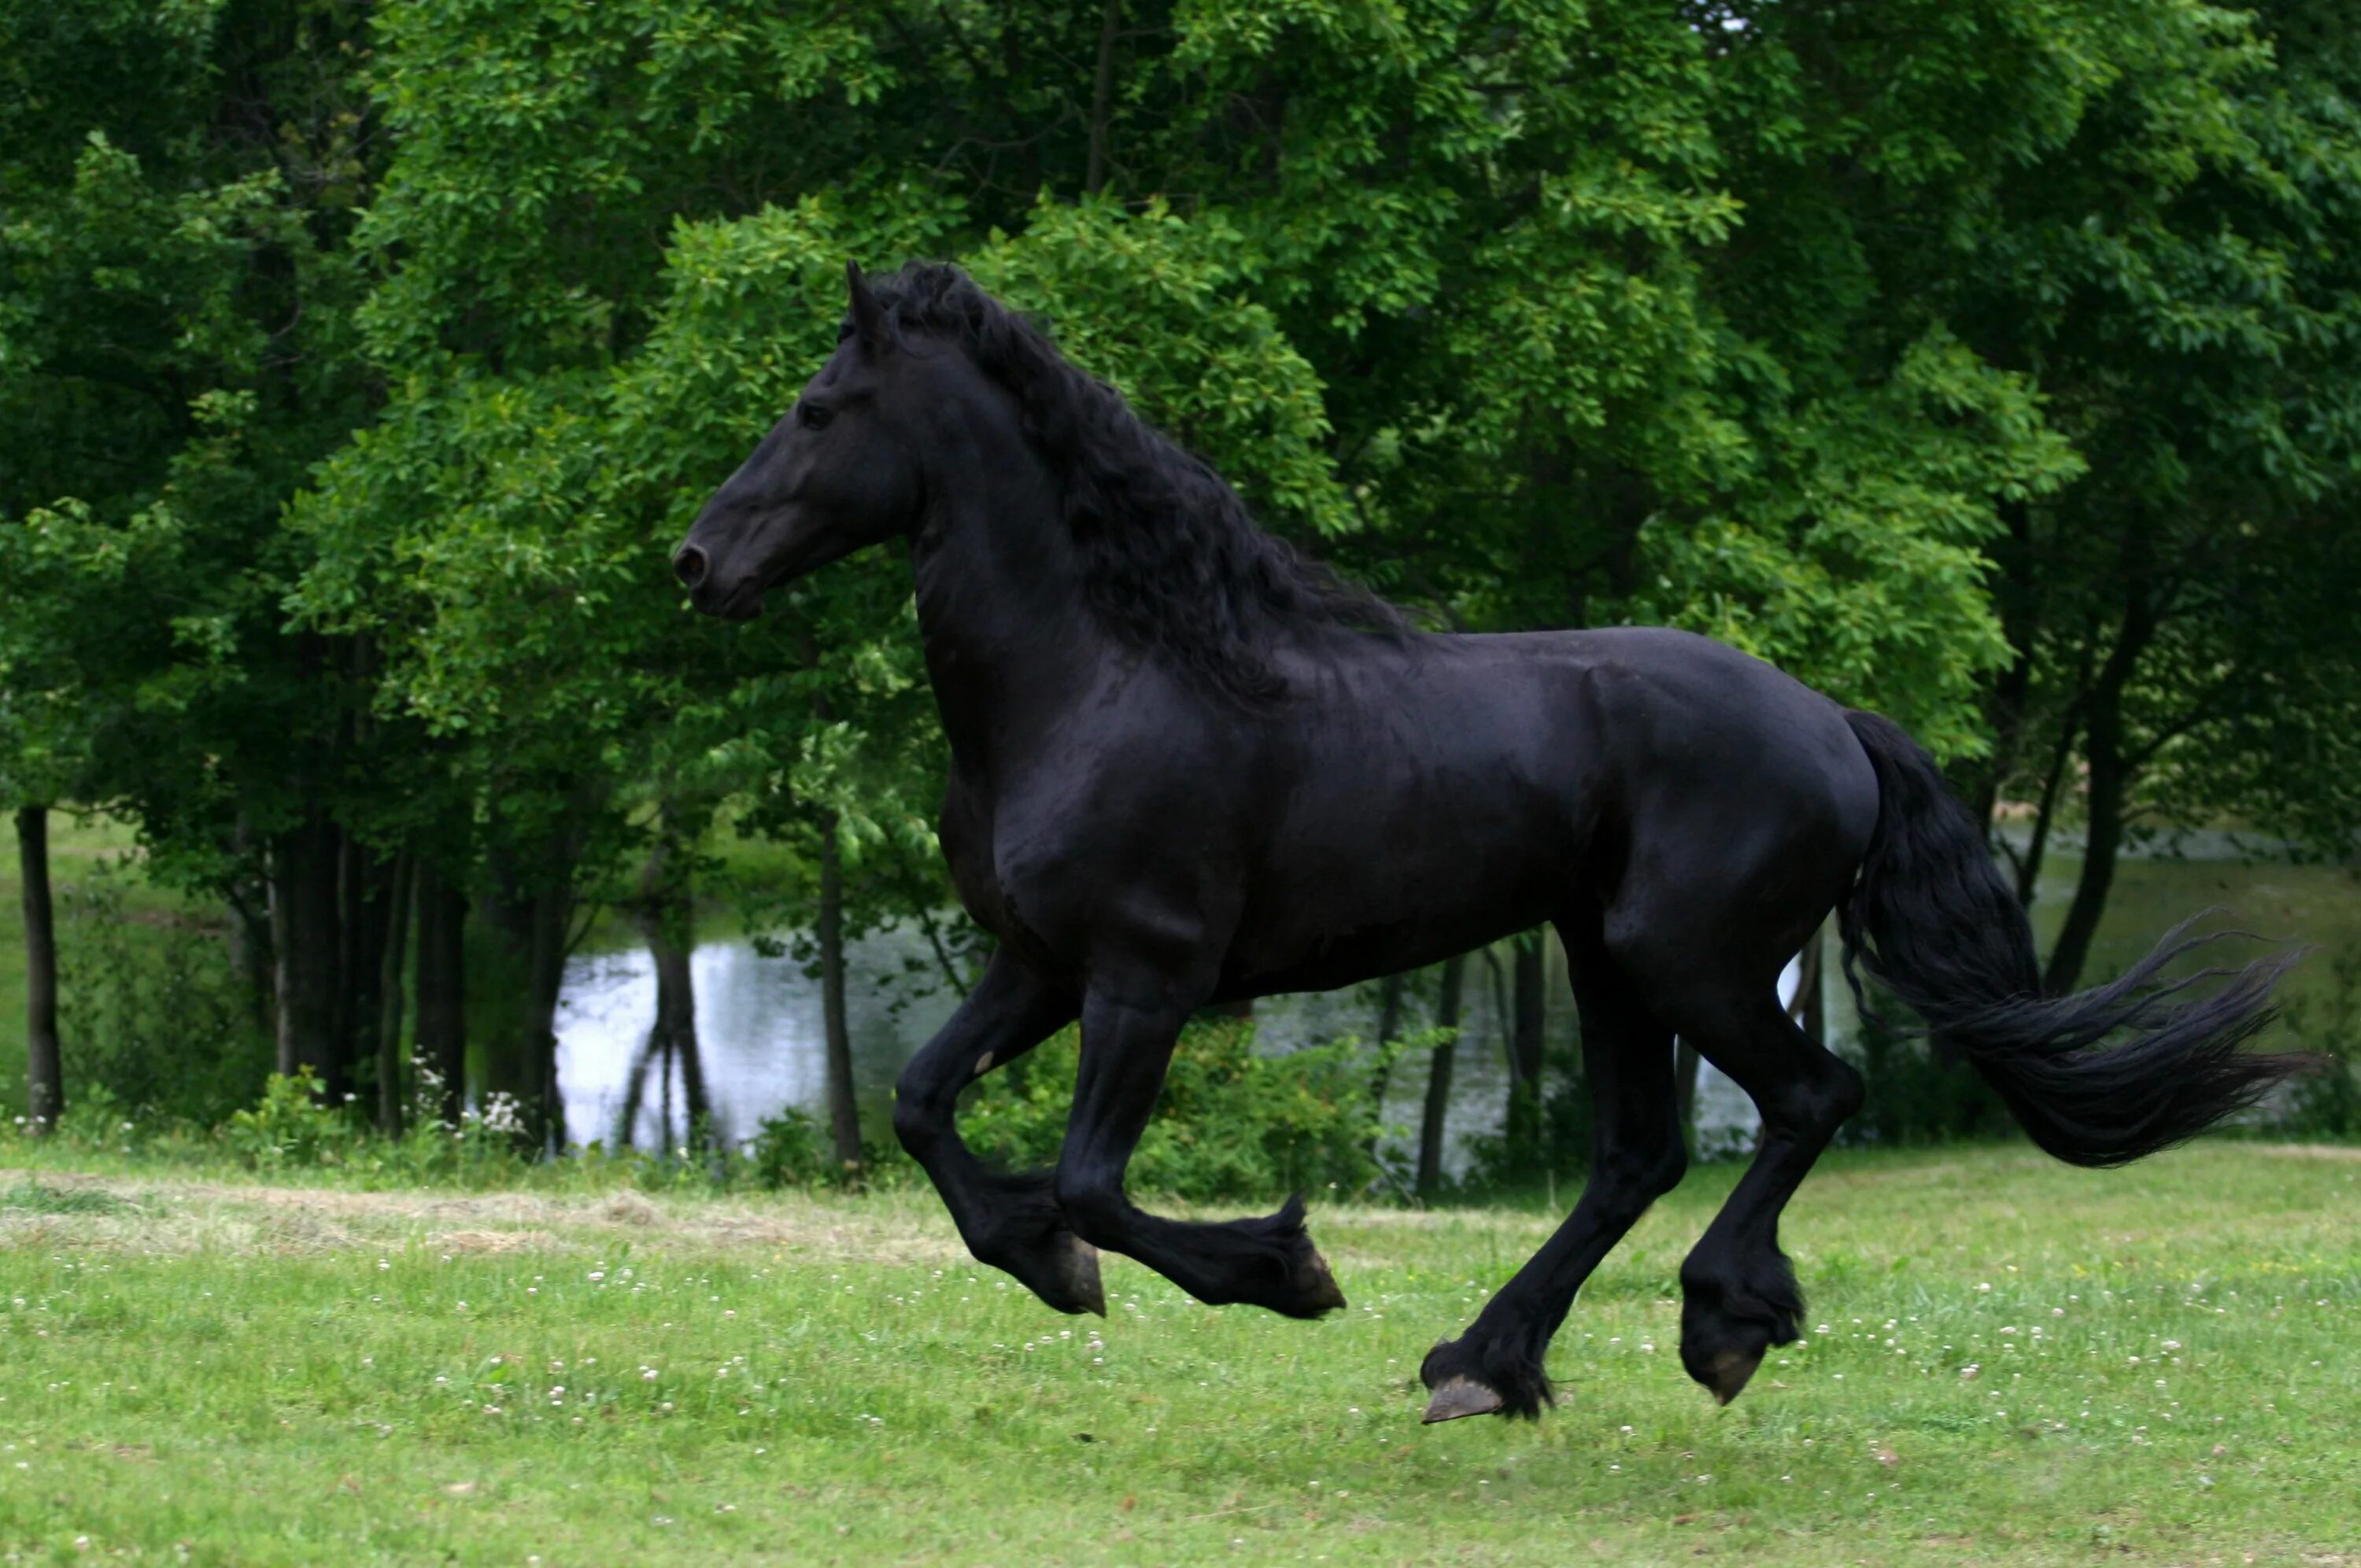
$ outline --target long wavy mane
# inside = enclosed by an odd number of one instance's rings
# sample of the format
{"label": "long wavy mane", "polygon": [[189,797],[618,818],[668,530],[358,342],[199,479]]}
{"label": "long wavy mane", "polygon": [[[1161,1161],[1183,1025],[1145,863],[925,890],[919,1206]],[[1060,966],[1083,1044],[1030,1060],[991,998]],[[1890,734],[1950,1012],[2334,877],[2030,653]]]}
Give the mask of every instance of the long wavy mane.
{"label": "long wavy mane", "polygon": [[1041,328],[992,298],[955,266],[915,264],[870,282],[894,333],[918,331],[952,342],[1016,398],[1022,411],[1025,433],[1062,480],[1063,520],[1080,551],[1091,603],[1119,637],[1162,656],[1225,697],[1248,706],[1266,706],[1285,689],[1268,655],[1275,641],[1286,631],[1324,627],[1400,633],[1407,628],[1401,613],[1258,528],[1243,500],[1210,465],[1170,441],[1138,418],[1115,389],[1068,364]]}

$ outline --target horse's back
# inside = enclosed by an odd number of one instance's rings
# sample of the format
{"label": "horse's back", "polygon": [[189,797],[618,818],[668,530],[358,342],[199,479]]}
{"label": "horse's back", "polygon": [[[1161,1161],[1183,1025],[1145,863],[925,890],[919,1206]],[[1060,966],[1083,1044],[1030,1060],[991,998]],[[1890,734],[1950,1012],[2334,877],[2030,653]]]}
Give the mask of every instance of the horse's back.
{"label": "horse's back", "polygon": [[[1634,868],[1651,875],[1722,866],[1741,899],[1763,881],[1842,883],[1875,816],[1874,783],[1837,706],[1763,663],[1701,637],[1656,628],[1353,641],[1298,665],[1298,701],[1272,722],[1266,764],[1242,786],[1240,807],[1257,819],[1257,853],[1224,985],[1235,992],[1313,988],[1424,962],[1613,900]],[[1825,870],[1824,877],[1796,875],[1800,861]]]}

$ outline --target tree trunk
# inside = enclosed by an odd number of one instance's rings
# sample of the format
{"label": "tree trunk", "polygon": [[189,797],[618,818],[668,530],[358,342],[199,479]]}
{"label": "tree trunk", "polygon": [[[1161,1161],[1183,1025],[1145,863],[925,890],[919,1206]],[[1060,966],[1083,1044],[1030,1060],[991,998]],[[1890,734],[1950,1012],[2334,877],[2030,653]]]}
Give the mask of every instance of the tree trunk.
{"label": "tree trunk", "polygon": [[1510,1081],[1505,1123],[1513,1166],[1521,1162],[1517,1157],[1536,1157],[1539,1151],[1542,1081],[1546,1033],[1546,980],[1545,949],[1541,931],[1537,929],[1520,936],[1512,943],[1512,1017],[1509,1033]]}
{"label": "tree trunk", "polygon": [[678,1058],[683,1090],[686,1135],[682,1146],[685,1151],[702,1154],[710,1152],[715,1143],[711,1104],[702,1073],[699,1041],[692,1027],[688,1033],[675,1036],[674,1049]]}
{"label": "tree trunk", "polygon": [[2130,782],[2124,749],[2123,696],[2158,627],[2158,608],[2149,600],[2149,587],[2131,571],[2123,621],[2114,645],[2081,702],[2086,777],[2087,829],[2085,850],[2080,878],[2044,976],[2044,990],[2053,997],[2070,992],[2079,981],[2111,889],[2125,828],[2125,804]]}
{"label": "tree trunk", "polygon": [[[1377,1036],[1378,1057],[1370,1089],[1373,1123],[1381,1127],[1386,1097],[1389,1087],[1391,1062],[1389,1047],[1400,1033],[1404,985],[1402,976],[1398,972],[1385,976],[1380,986],[1380,1007]],[[1368,1146],[1372,1158],[1376,1157],[1381,1134],[1374,1131]]]}
{"label": "tree trunk", "polygon": [[2010,663],[2000,671],[1982,703],[1993,742],[1991,754],[1980,763],[1961,764],[1952,774],[1975,822],[1991,833],[2000,788],[2022,752],[2034,664],[2037,566],[2034,559],[2031,509],[2027,500],[2004,499],[1996,509],[2005,530],[1988,551],[1996,568],[1992,578],[1992,599],[2004,635],[2014,653]]}
{"label": "tree trunk", "polygon": [[[694,902],[685,860],[674,840],[662,826],[642,868],[634,916],[648,947],[656,976],[656,1014],[642,1059],[663,1072],[660,1099],[666,1106],[660,1148],[668,1153],[675,1145],[667,1100],[674,1060],[681,1064],[688,1120],[685,1144],[696,1146],[706,1136],[711,1113],[705,1096],[698,1050],[692,960]],[[628,1108],[636,1121],[636,1105]]]}
{"label": "tree trunk", "polygon": [[326,817],[314,815],[271,842],[269,893],[277,1007],[276,1070],[286,1077],[309,1069],[327,1103],[342,1102],[346,1051],[338,1036],[342,911],[339,906],[340,833]]}
{"label": "tree trunk", "polygon": [[[643,1104],[645,1081],[652,1069],[660,1059],[659,1039],[652,1029],[627,1074],[623,1099],[611,1135],[611,1143],[617,1149],[630,1149],[636,1146],[636,1125]],[[669,1063],[663,1063],[663,1070],[669,1072]]]}
{"label": "tree trunk", "polygon": [[533,1135],[544,1155],[555,1156],[565,1148],[568,1136],[559,1069],[555,1017],[563,990],[564,968],[574,916],[570,864],[565,887],[544,890],[537,901],[529,994],[532,1053],[536,1076],[527,1111]]}
{"label": "tree trunk", "polygon": [[478,1013],[485,1093],[500,1093],[512,1102],[522,1124],[521,1143],[546,1153],[565,1140],[564,1112],[556,1078],[555,1012],[561,992],[566,945],[572,918],[571,858],[561,847],[546,861],[533,866],[526,877],[506,876],[500,895],[485,903],[486,925],[495,943],[497,1003]]}
{"label": "tree trunk", "polygon": [[255,1028],[275,1034],[274,1008],[275,964],[272,949],[268,878],[256,872],[252,827],[243,812],[236,818],[232,832],[233,872],[222,891],[235,918],[231,933],[231,960],[245,982]]}
{"label": "tree trunk", "polygon": [[413,1062],[438,1079],[439,1118],[448,1126],[457,1126],[465,1102],[466,1027],[465,928],[469,907],[465,894],[433,867],[422,865],[418,876],[416,987]]}
{"label": "tree trunk", "polygon": [[381,1066],[378,1039],[382,1022],[383,950],[389,937],[397,866],[393,863],[364,850],[357,840],[346,834],[343,861],[343,941],[338,966],[344,981],[340,989],[338,1037],[346,1043],[346,1077],[357,1093],[365,1063],[372,1079]]}
{"label": "tree trunk", "polygon": [[2059,794],[2081,731],[2080,708],[2063,718],[2037,801],[2026,851],[2015,859],[2015,892],[2020,905],[2032,906],[2054,819]]}
{"label": "tree trunk", "polygon": [[1103,192],[1107,178],[1115,68],[1115,50],[1121,22],[1121,0],[1104,0],[1095,67],[1092,113],[1088,136],[1085,192],[1095,196]]}
{"label": "tree trunk", "polygon": [[[1422,1109],[1416,1186],[1421,1200],[1432,1201],[1440,1191],[1445,1122],[1457,1044],[1455,1036],[1436,1046],[1431,1058],[1430,1074]],[[1455,1031],[1460,1022],[1466,962],[1465,954],[1453,956],[1443,967],[1435,1011],[1435,1026]]]}
{"label": "tree trunk", "polygon": [[378,1090],[377,1118],[379,1130],[390,1137],[401,1135],[404,1110],[401,1043],[404,997],[403,981],[409,932],[412,922],[417,862],[413,854],[404,851],[394,862],[379,954],[379,1010],[375,1031]]}
{"label": "tree trunk", "polygon": [[27,1122],[37,1134],[52,1129],[65,1106],[57,1009],[58,965],[49,851],[49,814],[47,806],[27,806],[15,814],[19,856],[27,970]]}
{"label": "tree trunk", "polygon": [[2121,748],[2121,691],[2094,690],[2086,705],[2085,753],[2087,763],[2087,839],[2080,876],[2044,976],[2044,990],[2052,996],[2070,992],[2079,980],[2110,893],[2123,837],[2125,781]]}
{"label": "tree trunk", "polygon": [[820,896],[818,923],[825,1033],[828,1105],[834,1157],[847,1170],[858,1168],[861,1159],[860,1129],[846,1012],[843,940],[843,897],[838,820],[833,811],[820,817]]}

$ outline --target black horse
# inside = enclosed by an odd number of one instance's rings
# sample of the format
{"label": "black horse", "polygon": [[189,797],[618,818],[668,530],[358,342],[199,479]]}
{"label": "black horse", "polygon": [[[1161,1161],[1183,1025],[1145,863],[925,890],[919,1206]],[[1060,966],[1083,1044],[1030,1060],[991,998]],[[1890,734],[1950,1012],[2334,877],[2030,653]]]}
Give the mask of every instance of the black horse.
{"label": "black horse", "polygon": [[[839,348],[697,521],[674,564],[698,609],[737,620],[760,614],[765,591],[870,543],[908,541],[928,664],[952,755],[940,836],[960,897],[999,947],[977,989],[898,1080],[895,1131],[937,1185],[969,1248],[1063,1311],[1104,1310],[1095,1248],[1133,1255],[1206,1303],[1247,1302],[1309,1318],[1344,1304],[1294,1199],[1268,1218],[1180,1223],[1137,1209],[1124,1179],[1186,1018],[1204,1004],[1345,984],[1431,963],[1548,921],[1568,952],[1598,1131],[1587,1186],[1571,1217],[1458,1338],[1426,1357],[1430,1420],[1496,1411],[1532,1416],[1552,1397],[1543,1355],[1587,1274],[1685,1168],[1672,1066],[1677,1033],[1752,1096],[1763,1127],[1755,1160],[1682,1268],[1684,1365],[1724,1401],[1740,1392],[1769,1348],[1795,1340],[1803,1302],[1776,1236],[1780,1211],[1863,1092],[1855,1070],[1801,1033],[1775,999],[1779,970],[1832,908],[1852,954],[1984,1074],[2044,1149],[2080,1165],[2112,1166],[2182,1140],[2251,1101],[2300,1063],[2237,1048],[2269,1015],[2270,960],[2193,998],[2155,982],[2172,942],[2107,986],[2044,999],[2026,918],[1928,757],[1890,721],[1839,706],[1766,664],[1700,637],[1652,628],[1506,635],[1426,635],[1258,530],[1233,489],[953,268],[917,265],[868,284],[855,268]],[[1083,1045],[1068,1133],[1056,1169],[1008,1175],[985,1168],[956,1133],[957,1094],[1080,1016]]]}

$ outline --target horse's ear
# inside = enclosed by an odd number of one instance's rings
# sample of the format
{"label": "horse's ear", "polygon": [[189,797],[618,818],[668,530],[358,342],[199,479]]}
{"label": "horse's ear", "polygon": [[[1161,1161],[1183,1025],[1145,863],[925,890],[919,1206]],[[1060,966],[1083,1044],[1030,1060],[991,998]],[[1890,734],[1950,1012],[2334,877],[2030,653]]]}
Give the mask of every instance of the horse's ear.
{"label": "horse's ear", "polygon": [[866,282],[857,262],[848,259],[847,275],[851,313],[856,336],[864,347],[881,347],[887,340],[884,311],[876,297]]}

